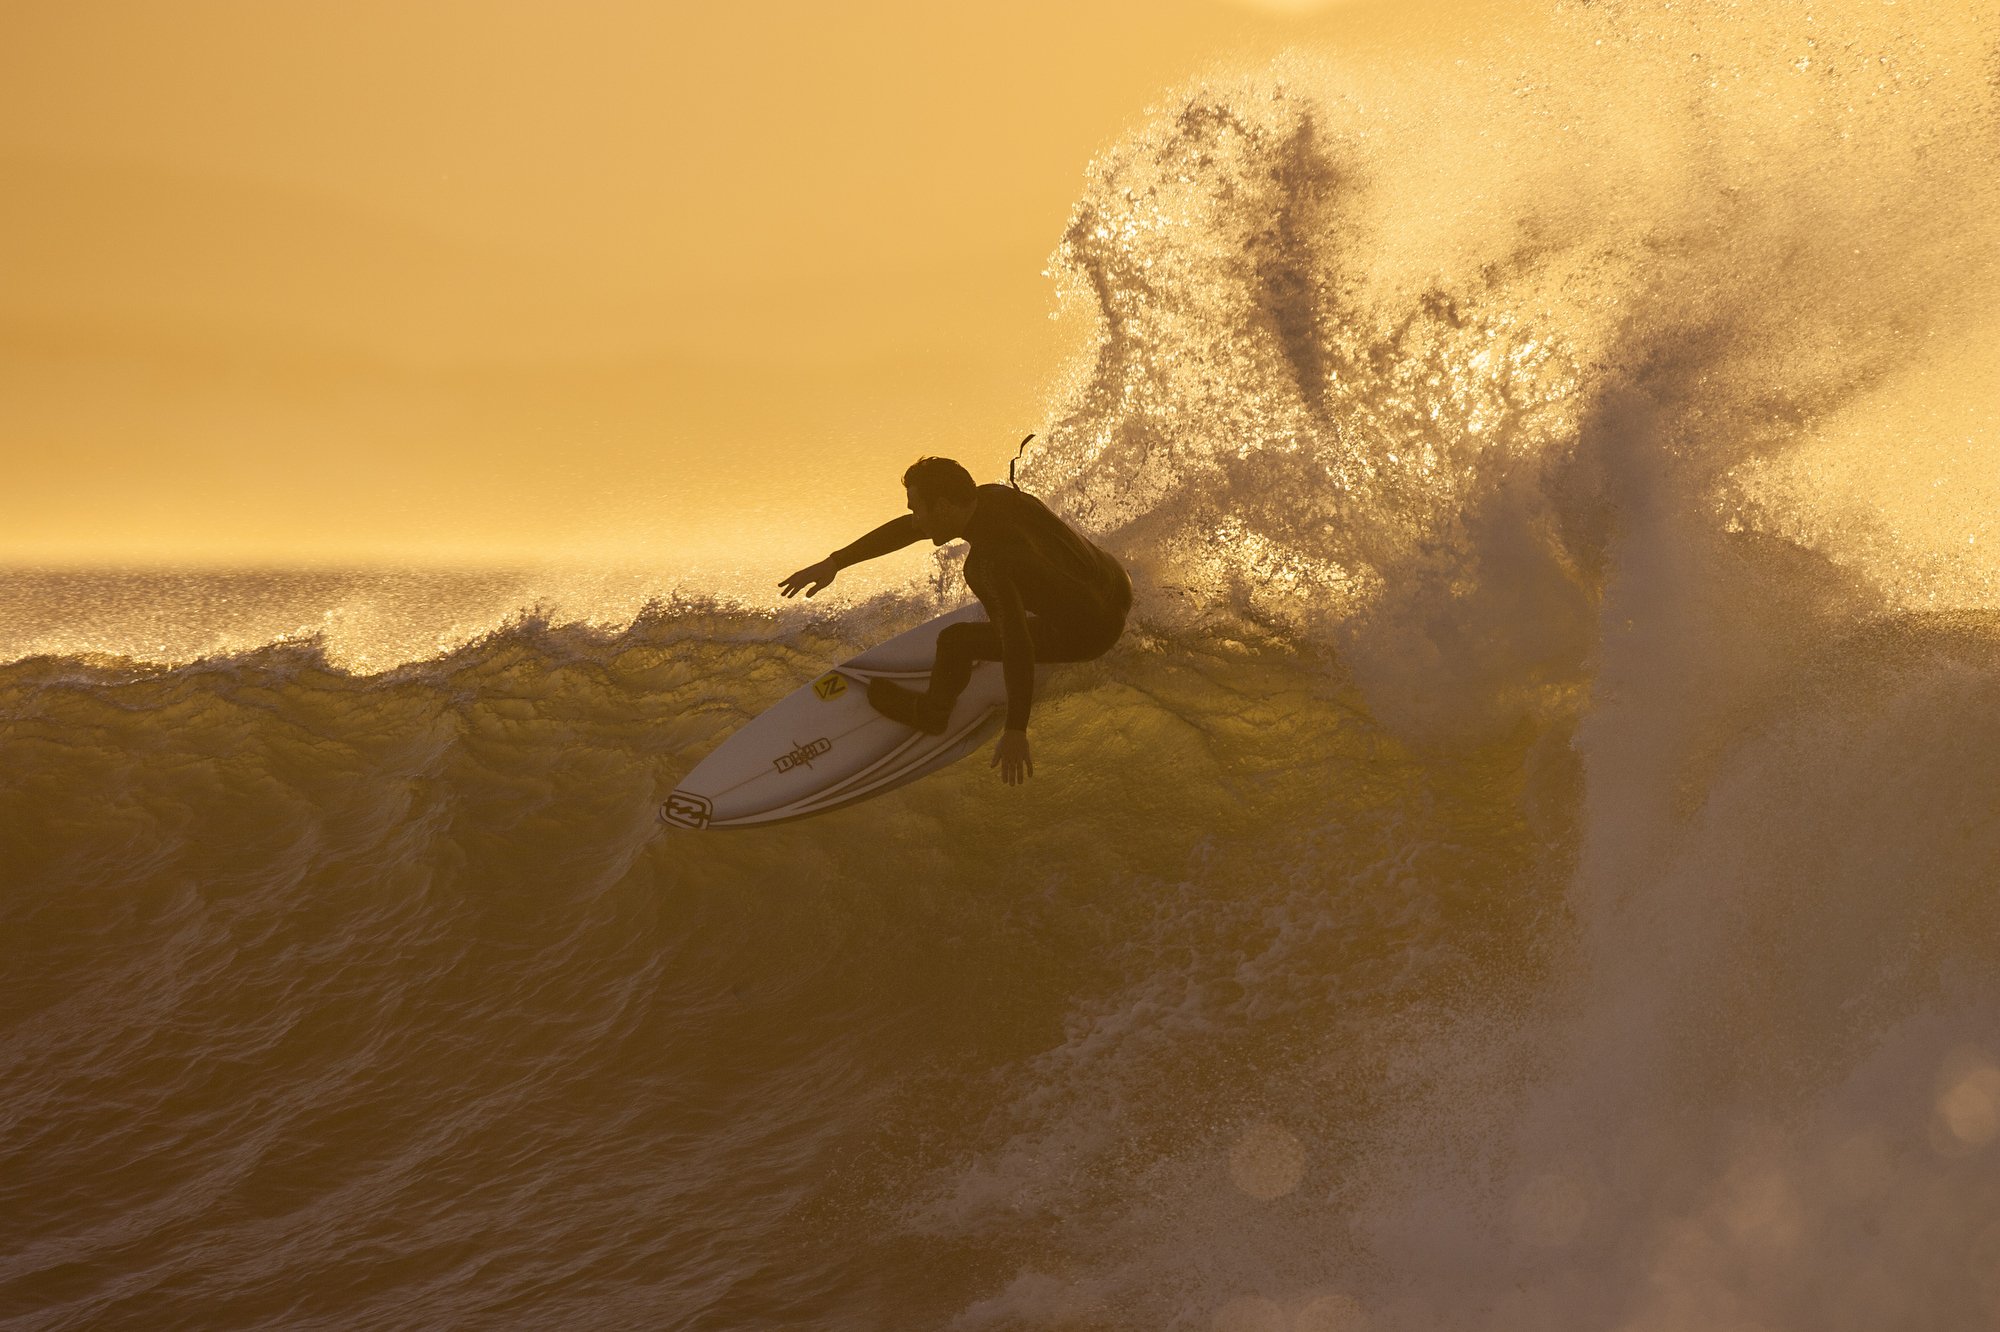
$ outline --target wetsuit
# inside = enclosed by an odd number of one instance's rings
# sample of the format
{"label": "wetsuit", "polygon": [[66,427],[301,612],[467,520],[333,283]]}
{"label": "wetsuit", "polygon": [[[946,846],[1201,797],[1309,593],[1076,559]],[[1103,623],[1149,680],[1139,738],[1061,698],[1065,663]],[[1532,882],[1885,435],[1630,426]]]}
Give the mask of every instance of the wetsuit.
{"label": "wetsuit", "polygon": [[[964,534],[970,548],[963,567],[966,584],[986,609],[989,622],[952,624],[941,632],[926,700],[929,707],[946,712],[969,682],[974,661],[1001,660],[1008,694],[1006,727],[1025,730],[1032,703],[1035,662],[1078,662],[1102,656],[1121,637],[1132,600],[1130,577],[1113,557],[1075,532],[1033,496],[1000,484],[978,486],[974,511]],[[907,515],[877,529],[833,556],[842,566],[898,549],[921,537],[913,516]]]}

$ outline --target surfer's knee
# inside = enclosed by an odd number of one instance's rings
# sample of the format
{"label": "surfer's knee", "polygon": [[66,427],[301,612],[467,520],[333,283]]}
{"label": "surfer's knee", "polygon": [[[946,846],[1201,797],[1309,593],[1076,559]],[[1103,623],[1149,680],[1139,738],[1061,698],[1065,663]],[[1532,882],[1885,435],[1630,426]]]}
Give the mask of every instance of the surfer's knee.
{"label": "surfer's knee", "polygon": [[975,623],[961,622],[946,626],[937,636],[937,651],[939,656],[951,655],[972,658],[983,627]]}
{"label": "surfer's knee", "polygon": [[1095,659],[1108,654],[1122,637],[1127,626],[1123,616],[1099,626],[1094,641],[1090,646],[1088,659]]}

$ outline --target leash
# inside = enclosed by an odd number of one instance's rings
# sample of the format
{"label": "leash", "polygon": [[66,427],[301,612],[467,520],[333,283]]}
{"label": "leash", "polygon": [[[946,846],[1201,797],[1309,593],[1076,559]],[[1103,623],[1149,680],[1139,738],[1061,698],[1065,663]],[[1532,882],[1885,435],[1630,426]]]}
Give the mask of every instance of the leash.
{"label": "leash", "polygon": [[1009,462],[1009,485],[1018,491],[1020,489],[1015,478],[1015,467],[1028,443],[1037,436],[1032,432],[1022,439],[1015,458]]}

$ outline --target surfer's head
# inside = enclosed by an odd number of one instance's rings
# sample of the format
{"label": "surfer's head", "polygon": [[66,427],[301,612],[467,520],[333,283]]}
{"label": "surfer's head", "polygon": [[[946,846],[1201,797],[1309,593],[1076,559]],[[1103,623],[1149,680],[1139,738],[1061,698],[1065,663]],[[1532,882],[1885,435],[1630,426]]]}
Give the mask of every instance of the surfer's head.
{"label": "surfer's head", "polygon": [[903,478],[910,510],[924,533],[938,546],[963,536],[976,504],[977,487],[969,472],[955,460],[927,455],[906,470]]}

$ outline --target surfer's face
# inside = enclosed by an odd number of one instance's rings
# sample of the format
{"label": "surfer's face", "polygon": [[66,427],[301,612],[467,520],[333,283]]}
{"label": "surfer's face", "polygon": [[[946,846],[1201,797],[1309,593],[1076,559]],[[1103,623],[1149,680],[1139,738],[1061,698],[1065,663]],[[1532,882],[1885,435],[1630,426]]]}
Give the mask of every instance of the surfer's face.
{"label": "surfer's face", "polygon": [[939,545],[962,536],[973,507],[971,504],[957,505],[925,493],[913,487],[905,486],[908,506],[924,534]]}

